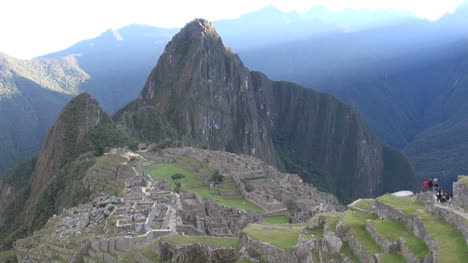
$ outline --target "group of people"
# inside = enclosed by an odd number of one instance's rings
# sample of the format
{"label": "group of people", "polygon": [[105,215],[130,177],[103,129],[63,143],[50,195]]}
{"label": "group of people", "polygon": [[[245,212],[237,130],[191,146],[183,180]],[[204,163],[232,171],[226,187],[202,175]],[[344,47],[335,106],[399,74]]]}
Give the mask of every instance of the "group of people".
{"label": "group of people", "polygon": [[438,179],[436,178],[429,178],[424,181],[423,190],[423,191],[428,192],[426,191],[431,191],[436,195],[437,201],[437,202],[442,203],[448,202],[452,198],[452,194],[449,194],[448,191],[443,191],[441,186],[439,186]]}

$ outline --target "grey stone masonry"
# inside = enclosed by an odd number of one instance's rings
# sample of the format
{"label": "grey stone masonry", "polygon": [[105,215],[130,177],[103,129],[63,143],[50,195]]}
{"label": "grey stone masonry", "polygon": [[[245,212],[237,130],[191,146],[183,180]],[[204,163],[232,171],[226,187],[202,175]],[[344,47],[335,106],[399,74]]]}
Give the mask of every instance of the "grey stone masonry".
{"label": "grey stone masonry", "polygon": [[310,240],[299,244],[291,251],[286,250],[272,245],[268,243],[259,241],[254,239],[250,237],[244,232],[239,232],[239,247],[244,248],[247,250],[253,250],[257,254],[258,254],[262,262],[277,263],[282,263],[286,262],[291,263],[314,262],[312,260],[314,251],[317,251],[321,244],[321,239],[315,240]]}
{"label": "grey stone masonry", "polygon": [[457,182],[453,183],[453,204],[454,204],[459,207],[466,209],[468,209],[468,185],[463,183],[461,180],[464,179],[465,181],[467,177],[468,179],[468,176],[459,176]]}
{"label": "grey stone masonry", "polygon": [[405,259],[408,263],[432,263],[432,255],[430,252],[421,260],[414,254],[408,246],[406,241],[402,238],[399,239],[401,253]]}
{"label": "grey stone masonry", "polygon": [[376,260],[378,260],[375,254],[369,253],[358,241],[355,237],[348,233],[345,238],[347,242],[353,251],[356,256],[358,257],[361,262],[371,263],[375,263],[379,262]]}
{"label": "grey stone masonry", "polygon": [[426,209],[430,211],[434,214],[440,217],[445,221],[453,225],[459,229],[462,233],[464,235],[465,241],[468,245],[468,213],[465,213],[463,209],[458,209],[457,207],[449,206],[444,204],[440,204],[434,203],[435,204],[426,206]]}
{"label": "grey stone masonry", "polygon": [[383,219],[394,219],[409,227],[413,227],[413,221],[412,217],[406,214],[402,211],[396,208],[382,202],[376,199],[375,203],[376,211],[379,217]]}
{"label": "grey stone masonry", "polygon": [[431,239],[420,216],[415,216],[414,219],[413,231],[415,235],[416,236],[420,238],[425,242],[432,254],[434,262],[438,262],[438,250],[434,240]]}
{"label": "grey stone masonry", "polygon": [[160,255],[161,259],[165,262],[170,260],[170,262],[175,263],[209,262],[216,263],[233,263],[237,261],[240,257],[238,252],[236,248],[229,248],[225,247],[219,248],[215,248],[204,245],[198,243],[194,243],[182,245],[177,245],[163,240],[159,240],[160,251]]}

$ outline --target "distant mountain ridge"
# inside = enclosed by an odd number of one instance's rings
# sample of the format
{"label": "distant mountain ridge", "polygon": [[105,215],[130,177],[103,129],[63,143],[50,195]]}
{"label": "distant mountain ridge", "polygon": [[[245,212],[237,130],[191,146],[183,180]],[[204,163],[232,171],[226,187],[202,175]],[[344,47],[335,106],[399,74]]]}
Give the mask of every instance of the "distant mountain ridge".
{"label": "distant mountain ridge", "polygon": [[89,79],[89,75],[78,66],[74,57],[68,56],[59,58],[26,60],[20,60],[0,54],[0,161],[0,176],[7,169],[12,167],[20,161],[32,158],[40,148],[48,130],[57,117],[60,110],[72,96],[78,94],[80,85]]}
{"label": "distant mountain ridge", "polygon": [[[438,47],[444,49],[449,41],[463,38],[463,34],[466,30],[466,4],[459,7],[454,14],[448,14],[436,22],[422,20],[409,13],[396,10],[346,10],[342,13],[334,13],[322,8],[314,8],[305,14],[281,12],[271,6],[236,19],[214,22],[226,43],[235,48],[248,68],[265,72],[270,78],[287,80],[334,94],[341,99],[358,107],[383,141],[401,149],[415,137],[424,126],[413,109],[407,110],[402,105],[412,105],[401,98],[391,102],[388,94],[399,91],[388,88],[395,85],[384,85],[375,89],[368,88],[360,90],[354,88],[365,85],[371,86],[384,80],[388,70],[387,63],[395,64],[399,57],[412,59],[414,53],[423,52]],[[108,30],[97,38],[83,41],[65,50],[45,55],[48,59],[72,54],[81,71],[90,76],[73,93],[86,91],[92,94],[108,112],[113,112],[138,96],[140,90],[168,40],[179,29],[162,29],[141,25],[132,25],[116,30]],[[41,115],[43,126],[34,125],[35,121],[25,121],[26,125],[19,129],[0,133],[4,148],[9,150],[0,161],[0,170],[11,167],[13,163],[37,153],[41,142],[60,109],[69,99],[68,95],[56,94],[58,98],[44,103],[48,91],[34,88],[35,94],[29,88],[22,101],[8,101],[5,96],[0,103],[12,103],[9,109],[33,103],[29,98],[35,97],[36,108],[40,105],[44,110]],[[35,141],[20,143],[16,135],[27,131],[34,131],[35,136],[27,136]],[[21,113],[16,110],[15,119],[29,119]],[[394,55],[381,57],[382,50]],[[247,27],[252,28],[252,21],[256,21],[256,28],[249,31]],[[379,101],[379,107],[375,108],[375,100]],[[386,43],[394,43],[395,49]],[[262,49],[251,48],[260,45]],[[405,83],[404,78],[397,83]],[[435,54],[429,52],[429,58]],[[7,89],[0,90],[5,93]]]}
{"label": "distant mountain ridge", "polygon": [[24,236],[41,227],[49,217],[62,209],[87,200],[89,194],[81,181],[99,156],[111,147],[127,145],[135,148],[137,140],[150,143],[180,140],[186,144],[256,156],[285,170],[301,175],[306,181],[314,183],[318,188],[333,193],[344,203],[359,197],[374,196],[384,192],[414,187],[416,180],[414,171],[405,157],[397,151],[380,143],[373,131],[357,111],[331,95],[304,88],[292,83],[272,81],[260,72],[250,72],[235,53],[224,45],[212,24],[201,18],[187,24],[168,44],[138,98],[117,112],[112,119],[105,113],[96,100],[86,93],[78,95],[65,106],[53,126],[38,158],[25,162],[10,171],[0,181],[0,235],[1,245],[7,247],[19,237]]}

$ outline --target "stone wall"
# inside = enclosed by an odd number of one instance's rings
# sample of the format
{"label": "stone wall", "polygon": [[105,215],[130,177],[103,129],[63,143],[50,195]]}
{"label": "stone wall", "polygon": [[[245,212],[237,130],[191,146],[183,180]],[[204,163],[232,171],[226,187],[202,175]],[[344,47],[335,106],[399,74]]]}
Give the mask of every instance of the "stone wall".
{"label": "stone wall", "polygon": [[408,263],[432,263],[432,255],[433,254],[429,253],[425,256],[423,260],[419,260],[414,254],[408,246],[406,241],[402,238],[400,238],[399,241],[400,245],[400,249],[403,256]]}
{"label": "stone wall", "polygon": [[379,201],[380,200],[375,200],[375,205],[376,211],[379,217],[383,219],[394,219],[409,227],[413,227],[413,221],[412,217],[406,214],[402,211],[396,208]]}
{"label": "stone wall", "polygon": [[240,232],[239,237],[239,246],[244,247],[249,250],[254,250],[261,258],[265,262],[273,263],[296,262],[296,260],[293,254],[283,249],[277,247],[265,242],[261,242],[257,240],[250,238],[245,232]]}
{"label": "stone wall", "polygon": [[415,216],[414,219],[413,231],[415,235],[416,236],[420,238],[425,242],[432,254],[434,262],[439,262],[437,261],[438,257],[438,252],[437,247],[435,243],[430,237],[424,225],[420,216]]}
{"label": "stone wall", "polygon": [[376,229],[375,229],[370,220],[367,220],[365,224],[366,229],[381,248],[384,252],[389,253],[397,252],[399,249],[399,242],[397,241],[394,242],[386,240],[383,238],[381,236]]}
{"label": "stone wall", "polygon": [[257,259],[263,262],[276,263],[283,263],[285,262],[292,263],[313,262],[313,252],[317,253],[320,246],[321,239],[314,240],[310,240],[299,244],[291,251],[286,250],[272,245],[268,243],[259,241],[254,239],[250,237],[244,232],[239,232],[239,247],[244,249],[248,251],[251,250],[255,251],[254,253],[259,255]]}
{"label": "stone wall", "polygon": [[184,245],[176,245],[167,241],[161,240],[159,242],[160,257],[162,261],[169,261],[173,263],[205,263],[209,262],[218,263],[233,263],[237,261],[240,257],[238,252],[236,248],[215,248],[204,245],[197,243],[188,244]]}
{"label": "stone wall", "polygon": [[345,238],[345,240],[349,245],[353,251],[356,256],[358,257],[361,262],[372,263],[378,263],[376,255],[367,252],[365,248],[360,244],[356,238],[348,233]]}
{"label": "stone wall", "polygon": [[468,176],[459,176],[459,180],[458,182],[453,183],[453,201],[452,201],[455,205],[459,207],[468,209],[468,185],[465,184],[459,181],[462,177],[468,177]]}

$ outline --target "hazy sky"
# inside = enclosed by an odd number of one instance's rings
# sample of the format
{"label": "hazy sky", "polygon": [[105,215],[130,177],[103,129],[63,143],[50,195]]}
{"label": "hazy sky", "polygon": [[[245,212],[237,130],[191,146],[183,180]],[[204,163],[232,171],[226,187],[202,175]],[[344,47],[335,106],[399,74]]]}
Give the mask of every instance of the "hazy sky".
{"label": "hazy sky", "polygon": [[192,0],[59,0],[0,0],[0,52],[19,58],[30,58],[63,49],[81,40],[95,37],[109,28],[118,28],[133,23],[140,23],[163,27],[179,27],[196,17],[205,18],[212,21],[222,19],[238,17],[243,14],[254,11],[271,4],[284,11],[293,11],[305,12],[311,7],[317,5],[323,5],[332,10],[339,10],[345,8],[398,8],[411,11],[418,17],[435,20],[447,12],[452,12],[464,0],[312,0],[306,1],[292,0]]}

